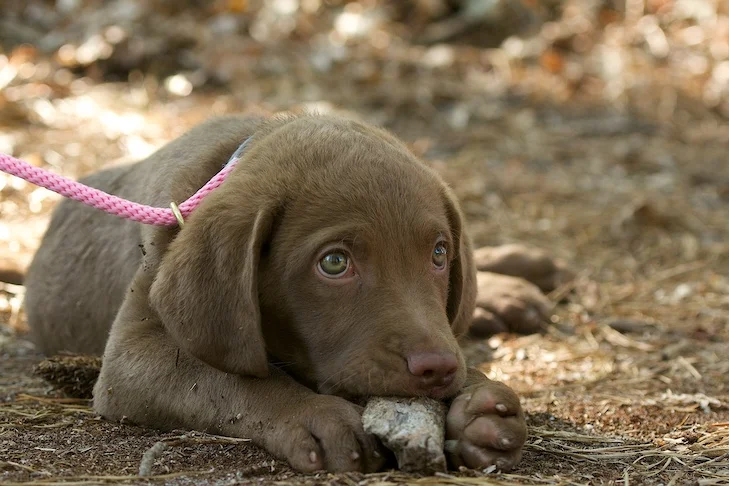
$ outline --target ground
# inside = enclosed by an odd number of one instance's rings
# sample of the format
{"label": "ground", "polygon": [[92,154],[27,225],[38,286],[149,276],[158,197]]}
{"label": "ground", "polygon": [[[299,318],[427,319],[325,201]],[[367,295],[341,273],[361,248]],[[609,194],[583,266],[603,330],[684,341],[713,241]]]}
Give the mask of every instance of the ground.
{"label": "ground", "polygon": [[[566,2],[557,13],[538,10],[548,2],[523,2],[550,22],[495,46],[473,44],[473,32],[461,43],[425,45],[403,30],[404,21],[393,12],[366,41],[350,39],[339,1],[294,16],[296,23],[279,33],[281,12],[240,2],[217,2],[214,11],[150,1],[155,9],[130,21],[123,15],[145,3],[118,1],[112,13],[91,2],[59,2],[72,10],[53,17],[39,0],[33,12],[13,3],[0,28],[0,150],[74,179],[106,166],[138,159],[212,114],[310,108],[349,112],[390,129],[447,179],[461,199],[477,246],[519,242],[537,246],[568,263],[577,278],[549,295],[556,307],[547,333],[524,336],[504,334],[465,343],[470,362],[518,390],[528,416],[530,435],[522,464],[510,474],[463,470],[435,477],[413,477],[394,471],[371,475],[300,475],[246,442],[182,431],[168,433],[100,420],[83,400],[65,398],[32,372],[41,359],[26,339],[20,274],[27,265],[59,197],[0,173],[0,273],[8,283],[0,283],[0,483],[75,484],[135,482],[143,454],[159,440],[168,446],[153,463],[151,481],[172,483],[341,484],[596,484],[729,484],[729,165],[726,159],[729,128],[722,78],[729,54],[726,6],[697,2],[626,2],[626,9],[588,10],[601,2]],[[377,10],[379,2],[348,2],[345,20]],[[440,23],[418,17],[423,32]],[[661,32],[668,51],[660,57],[660,40],[651,25]],[[577,18],[589,23],[589,29],[576,32]],[[255,39],[230,34],[231,30],[255,33]]]}

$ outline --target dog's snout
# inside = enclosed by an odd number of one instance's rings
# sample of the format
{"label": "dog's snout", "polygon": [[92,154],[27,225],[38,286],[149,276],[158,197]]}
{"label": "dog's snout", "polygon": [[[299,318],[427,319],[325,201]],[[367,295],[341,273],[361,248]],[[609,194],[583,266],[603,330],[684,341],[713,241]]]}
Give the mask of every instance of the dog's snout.
{"label": "dog's snout", "polygon": [[410,373],[418,378],[422,386],[426,388],[437,388],[447,386],[452,382],[458,369],[459,362],[455,354],[451,353],[425,352],[411,354],[407,358],[408,369]]}

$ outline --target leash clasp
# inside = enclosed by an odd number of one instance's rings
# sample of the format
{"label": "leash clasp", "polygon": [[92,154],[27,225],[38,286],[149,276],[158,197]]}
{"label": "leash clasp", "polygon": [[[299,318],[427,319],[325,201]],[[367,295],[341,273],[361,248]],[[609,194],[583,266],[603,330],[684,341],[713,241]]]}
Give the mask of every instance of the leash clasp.
{"label": "leash clasp", "polygon": [[184,219],[182,214],[177,204],[173,201],[171,202],[170,203],[170,207],[174,215],[177,220],[179,226],[181,229],[184,225]]}

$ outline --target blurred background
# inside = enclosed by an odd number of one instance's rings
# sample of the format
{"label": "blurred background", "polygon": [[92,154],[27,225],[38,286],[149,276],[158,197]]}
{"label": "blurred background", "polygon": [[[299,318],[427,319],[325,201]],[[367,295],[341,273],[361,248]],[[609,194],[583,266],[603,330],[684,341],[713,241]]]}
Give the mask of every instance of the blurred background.
{"label": "blurred background", "polygon": [[[628,285],[661,269],[698,261],[717,272],[694,283],[665,281],[641,294],[667,302],[684,300],[708,284],[709,290],[726,293],[729,178],[726,150],[729,134],[729,2],[716,0],[405,0],[399,2],[326,0],[109,0],[2,0],[0,7],[0,151],[75,179],[99,168],[140,159],[210,115],[234,112],[267,113],[283,110],[345,111],[391,129],[452,183],[463,200],[478,245],[521,241],[536,244],[573,263],[605,283]],[[9,283],[18,285],[58,196],[0,173],[0,269]],[[15,327],[23,327],[20,310],[22,287],[0,292],[0,314]]]}
{"label": "blurred background", "polygon": [[[492,377],[506,381],[523,395],[533,434],[521,472],[573,481],[637,477],[673,482],[688,464],[710,464],[689,473],[702,481],[729,477],[729,463],[711,454],[729,452],[729,165],[729,1],[719,0],[243,0],[0,0],[0,151],[75,180],[102,167],[139,160],[204,119],[217,114],[312,110],[352,114],[391,130],[450,182],[462,201],[476,246],[518,242],[534,245],[567,262],[578,277],[549,296],[558,304],[546,335],[496,337],[471,344],[468,357]],[[30,374],[39,358],[21,335],[24,329],[22,277],[59,196],[0,172],[0,359],[11,373],[0,388],[6,397],[33,387],[40,394],[46,386]],[[584,459],[584,436],[568,447],[552,431],[559,426],[586,433],[625,437],[680,455],[657,472],[643,447],[622,456],[606,448],[594,461]],[[101,472],[126,471],[127,466],[99,465]]]}

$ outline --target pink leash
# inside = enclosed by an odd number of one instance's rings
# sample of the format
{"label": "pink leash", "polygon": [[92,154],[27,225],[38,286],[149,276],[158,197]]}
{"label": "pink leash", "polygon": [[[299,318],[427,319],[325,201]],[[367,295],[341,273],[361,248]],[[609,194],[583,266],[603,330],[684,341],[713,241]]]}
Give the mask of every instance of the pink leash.
{"label": "pink leash", "polygon": [[74,200],[114,215],[144,224],[163,226],[181,225],[184,221],[207,195],[221,185],[240,159],[248,140],[245,140],[222,169],[192,196],[178,206],[173,201],[170,208],[159,208],[129,201],[64,177],[33,166],[16,158],[0,153],[0,170]]}

